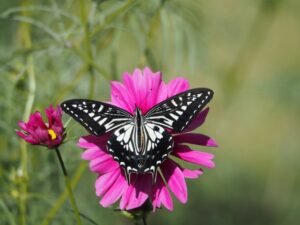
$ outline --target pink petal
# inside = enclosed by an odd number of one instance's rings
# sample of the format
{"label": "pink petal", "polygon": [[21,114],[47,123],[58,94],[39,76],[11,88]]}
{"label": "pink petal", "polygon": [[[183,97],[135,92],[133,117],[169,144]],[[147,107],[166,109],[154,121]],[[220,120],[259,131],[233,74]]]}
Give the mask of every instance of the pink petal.
{"label": "pink petal", "polygon": [[59,145],[63,140],[62,136],[56,136],[58,137],[54,140],[50,140],[49,142],[46,142],[46,144],[48,147],[49,148],[53,148]]}
{"label": "pink petal", "polygon": [[138,174],[132,174],[131,177],[131,183],[130,185],[124,193],[121,200],[120,204],[120,208],[128,210],[136,208],[140,206],[148,199],[152,186],[152,178],[150,174],[142,174],[136,175]]}
{"label": "pink petal", "polygon": [[132,193],[131,197],[128,202],[126,208],[128,210],[133,209],[139,207],[148,199],[152,186],[152,176],[149,174],[138,174],[140,175],[136,175],[136,179],[134,185],[135,188],[134,189]]}
{"label": "pink petal", "polygon": [[40,144],[39,140],[38,140],[31,135],[27,135],[29,136],[25,136],[23,139],[29,143],[34,144],[32,145],[36,145]]}
{"label": "pink petal", "polygon": [[209,108],[207,108],[205,109],[199,113],[198,114],[193,120],[191,123],[183,132],[189,132],[194,130],[202,125],[205,121],[207,115],[209,111]]}
{"label": "pink petal", "polygon": [[141,101],[141,97],[139,91],[140,93],[139,87],[142,83],[141,81],[142,77],[142,73],[140,69],[135,69],[132,76],[128,73],[124,73],[123,76],[123,82],[127,90],[131,101],[135,103],[136,105],[140,107]]}
{"label": "pink petal", "polygon": [[114,81],[112,82],[111,83],[111,103],[131,113],[133,113],[135,108],[135,100],[128,92],[128,90],[122,83]]}
{"label": "pink petal", "polygon": [[195,179],[199,177],[199,176],[203,174],[203,171],[201,169],[193,170],[188,169],[184,168],[186,169],[182,169],[182,174],[183,172],[184,177],[192,179]]}
{"label": "pink petal", "polygon": [[98,146],[94,143],[92,142],[89,142],[87,139],[87,137],[80,137],[79,142],[78,140],[77,146],[83,148],[94,148]]}
{"label": "pink petal", "polygon": [[92,172],[96,172],[101,174],[110,172],[119,168],[119,164],[115,161],[113,160],[111,155],[107,154],[106,155],[102,155],[102,156],[95,159],[91,160],[89,166],[90,164],[90,169]]}
{"label": "pink petal", "polygon": [[54,117],[53,119],[54,109],[52,105],[50,105],[48,109],[47,107],[45,110],[46,115],[48,119],[48,127],[51,127],[53,123],[53,121]]}
{"label": "pink petal", "polygon": [[37,128],[35,127],[40,127],[44,129],[47,129],[47,127],[44,122],[43,120],[40,112],[36,111],[35,113],[31,114],[29,120],[27,124],[27,126],[33,127]]}
{"label": "pink petal", "polygon": [[38,140],[39,143],[44,143],[49,140],[50,142],[51,138],[50,140],[50,134],[49,136],[48,130],[43,128],[37,127],[34,131],[30,131],[30,133],[34,139]]}
{"label": "pink petal", "polygon": [[24,139],[24,138],[28,136],[26,135],[21,131],[15,130],[17,131],[15,131],[18,136]]}
{"label": "pink petal", "polygon": [[139,69],[134,70],[133,74],[131,75],[127,72],[123,74],[123,81],[124,85],[119,83],[112,83],[113,92],[112,99],[112,103],[117,105],[127,110],[132,113],[136,106],[140,108],[144,114],[146,112],[151,108],[158,103],[167,98],[167,90],[161,78],[161,72],[154,73],[147,67],[142,71]]}
{"label": "pink petal", "polygon": [[27,130],[27,124],[25,122],[21,121],[19,121],[18,124],[21,129],[25,131]]}
{"label": "pink petal", "polygon": [[131,197],[134,190],[134,187],[131,185],[128,186],[128,184],[126,188],[125,186],[124,194],[122,196],[120,203],[120,208],[121,210],[125,210],[128,203]]}
{"label": "pink petal", "polygon": [[160,196],[159,196],[163,205],[168,209],[168,210],[173,211],[173,201],[169,192],[167,188],[165,187],[166,186],[162,187],[160,194]]}
{"label": "pink petal", "polygon": [[96,181],[95,183],[96,195],[99,196],[100,196],[106,193],[119,176],[120,174],[120,170],[114,170],[116,171],[112,171],[109,173],[104,174],[99,176]]}
{"label": "pink petal", "polygon": [[162,203],[168,210],[172,211],[173,209],[173,202],[171,196],[169,192],[160,175],[158,173],[157,180],[157,181],[154,187],[154,193],[152,203],[154,212],[156,208],[160,208]]}
{"label": "pink petal", "polygon": [[63,134],[63,127],[62,126],[58,126],[54,125],[50,128],[56,133],[57,136],[62,136]]}
{"label": "pink petal", "polygon": [[81,158],[85,160],[92,160],[99,157],[103,156],[104,154],[108,154],[98,149],[100,148],[97,147],[93,147],[91,148],[90,148],[86,150],[81,154]]}
{"label": "pink petal", "polygon": [[162,81],[156,94],[156,96],[157,97],[153,98],[155,104],[152,105],[149,109],[153,107],[153,106],[158,104],[168,98],[168,89],[166,88],[166,84]]}
{"label": "pink petal", "polygon": [[122,195],[124,191],[127,186],[126,181],[122,175],[121,176],[121,172],[118,177],[109,189],[104,195],[101,200],[100,203],[102,206],[107,207],[115,203]]}
{"label": "pink petal", "polygon": [[186,203],[187,201],[187,189],[186,184],[183,173],[177,164],[171,160],[167,160],[162,166],[162,172],[169,187],[174,194],[181,203]]}
{"label": "pink petal", "polygon": [[190,133],[185,133],[179,135],[173,136],[174,138],[175,143],[188,143],[192,144],[205,146],[210,147],[216,147],[218,146],[216,142],[211,138],[207,136],[202,134]]}
{"label": "pink petal", "polygon": [[165,88],[165,84],[162,80],[162,76],[161,72],[157,72],[155,73],[151,71],[152,70],[147,67],[146,67],[143,72],[145,77],[145,81],[146,85],[145,86],[147,91],[145,99],[147,99],[148,100],[144,102],[148,104],[147,105],[143,110],[144,113],[154,106],[155,105],[164,100],[167,98],[167,88]]}
{"label": "pink petal", "polygon": [[131,89],[133,95],[134,93],[136,105],[141,109],[145,108],[145,107],[144,103],[146,102],[145,99],[147,94],[146,85],[144,81],[144,77],[142,71],[139,69],[135,69],[131,77],[132,84],[131,82],[131,84],[133,88]]}
{"label": "pink petal", "polygon": [[152,196],[152,200],[153,212],[155,212],[156,208],[160,208],[161,206],[161,201],[159,197],[159,192],[160,194],[161,189],[156,189],[155,191],[154,189]]}
{"label": "pink petal", "polygon": [[95,147],[99,149],[100,151],[107,152],[106,148],[106,144],[108,139],[108,135],[109,135],[111,134],[107,134],[107,135],[99,136],[90,135],[81,137],[78,142],[77,145],[78,147],[85,148],[93,148]]}
{"label": "pink petal", "polygon": [[95,167],[91,169],[91,171],[96,172],[100,174],[102,174],[110,172],[119,168],[119,164],[113,160],[112,159],[108,159],[100,163]]}
{"label": "pink petal", "polygon": [[168,97],[170,97],[185,91],[189,89],[189,83],[187,79],[180,77],[179,77],[170,81],[167,85],[168,93]]}
{"label": "pink petal", "polygon": [[198,151],[191,150],[188,146],[184,145],[176,145],[172,154],[181,159],[185,161],[199,165],[201,165],[209,168],[213,168],[215,165],[213,161],[212,160],[214,157],[214,155],[209,153]]}
{"label": "pink petal", "polygon": [[50,107],[45,109],[45,110],[48,120],[49,127],[56,126],[60,127],[62,128],[63,126],[61,118],[62,116],[62,110],[58,105],[55,109],[52,105]]}

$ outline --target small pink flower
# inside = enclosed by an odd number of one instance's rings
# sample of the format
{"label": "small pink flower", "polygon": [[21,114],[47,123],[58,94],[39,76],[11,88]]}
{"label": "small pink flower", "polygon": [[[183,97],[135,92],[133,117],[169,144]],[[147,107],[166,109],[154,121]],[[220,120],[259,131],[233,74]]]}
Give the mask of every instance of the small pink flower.
{"label": "small pink flower", "polygon": [[46,146],[49,148],[54,148],[58,146],[63,140],[63,134],[64,130],[61,118],[62,118],[62,110],[58,105],[56,109],[52,106],[48,107],[50,108],[46,108],[45,112],[48,119],[48,123],[45,123],[42,118],[41,114],[38,110],[35,113],[31,114],[28,122],[19,121],[18,124],[21,129],[20,131],[16,131],[17,134],[26,141],[34,145],[41,145]]}
{"label": "small pink flower", "polygon": [[[173,210],[173,201],[169,191],[171,191],[181,203],[187,203],[187,188],[185,178],[196,179],[204,172],[200,168],[195,170],[184,168],[170,158],[164,161],[160,167],[161,173],[157,174],[157,182],[152,186],[152,178],[151,174],[132,174],[130,185],[127,184],[123,170],[107,151],[106,146],[109,135],[99,136],[88,135],[79,139],[78,146],[87,150],[82,154],[82,158],[90,161],[90,170],[98,174],[95,186],[97,196],[101,197],[100,204],[105,207],[112,205],[120,199],[119,205],[121,210],[130,210],[142,206],[145,201],[149,199],[153,205],[153,209],[160,208],[163,204],[168,210]],[[111,104],[115,105],[133,113],[136,107],[140,108],[144,113],[158,103],[170,97],[189,89],[189,84],[187,80],[183,78],[177,78],[165,84],[161,79],[162,75],[160,72],[154,73],[147,67],[143,71],[136,69],[132,75],[128,73],[123,73],[123,84],[114,80],[111,84]],[[172,133],[175,145],[171,155],[177,158],[187,162],[208,168],[214,168],[213,154],[194,150],[190,148],[187,144],[213,147],[217,146],[216,142],[211,138],[205,135],[196,133],[189,133],[203,124],[208,113],[209,109],[207,108],[199,113],[189,126],[185,129],[183,133]]]}

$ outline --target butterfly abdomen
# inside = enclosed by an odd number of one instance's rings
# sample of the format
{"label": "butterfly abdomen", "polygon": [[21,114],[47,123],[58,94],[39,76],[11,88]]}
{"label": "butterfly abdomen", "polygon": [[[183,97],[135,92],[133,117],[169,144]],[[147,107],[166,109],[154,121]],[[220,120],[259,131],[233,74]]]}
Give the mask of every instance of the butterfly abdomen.
{"label": "butterfly abdomen", "polygon": [[145,131],[144,130],[143,123],[144,125],[144,119],[141,112],[139,108],[136,108],[135,113],[135,130],[136,144],[135,148],[136,146],[135,152],[136,150],[137,155],[143,155],[145,151],[145,140],[146,136],[144,134]]}

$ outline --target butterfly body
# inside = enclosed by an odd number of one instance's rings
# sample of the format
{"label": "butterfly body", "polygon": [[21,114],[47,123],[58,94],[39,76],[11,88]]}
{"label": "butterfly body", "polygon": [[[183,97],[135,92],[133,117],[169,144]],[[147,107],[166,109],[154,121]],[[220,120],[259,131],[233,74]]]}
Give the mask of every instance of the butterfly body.
{"label": "butterfly body", "polygon": [[135,137],[136,135],[137,148],[137,152],[140,153],[144,153],[145,151],[145,138],[144,131],[145,133],[144,123],[144,119],[142,115],[141,111],[138,107],[137,109],[136,107],[135,114],[134,124],[136,128],[136,132]]}
{"label": "butterfly body", "polygon": [[136,108],[135,112],[132,116],[131,121],[115,131],[112,135],[107,144],[108,152],[113,155],[114,160],[118,161],[125,170],[125,174],[129,182],[130,178],[129,174],[133,172],[138,173],[144,173],[151,172],[154,177],[153,181],[155,181],[156,171],[157,167],[162,163],[173,149],[173,140],[170,134],[167,133],[163,127],[149,123],[142,114],[140,109]]}
{"label": "butterfly body", "polygon": [[209,89],[203,88],[197,88],[176,95],[154,106],[143,115],[141,110],[136,106],[134,113],[130,113],[120,108],[110,104],[86,99],[74,99],[65,101],[61,105],[63,110],[71,116],[82,125],[91,133],[95,135],[102,135],[106,133],[111,133],[106,146],[108,151],[124,170],[127,181],[130,182],[130,173],[152,173],[154,183],[156,179],[157,170],[172,151],[174,146],[174,142],[170,132],[182,132],[190,123],[195,116],[200,112],[213,96],[213,92]]}

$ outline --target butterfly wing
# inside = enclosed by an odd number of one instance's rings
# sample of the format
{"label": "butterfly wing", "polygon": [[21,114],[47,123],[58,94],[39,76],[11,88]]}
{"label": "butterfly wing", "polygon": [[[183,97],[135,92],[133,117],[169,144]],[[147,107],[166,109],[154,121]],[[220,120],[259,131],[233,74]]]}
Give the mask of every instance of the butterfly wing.
{"label": "butterfly wing", "polygon": [[128,123],[132,120],[132,115],[126,111],[122,109],[107,103],[100,102],[92,100],[82,99],[74,99],[68,100],[60,104],[63,110],[77,121],[83,126],[91,133],[95,135],[102,135],[106,133],[116,129]]}
{"label": "butterfly wing", "polygon": [[153,182],[155,183],[157,171],[157,167],[161,165],[168,155],[172,150],[174,144],[173,139],[169,133],[165,131],[163,127],[153,124],[149,123],[144,124],[142,128],[143,146],[143,150],[139,152],[139,149],[137,145],[137,137],[136,133],[137,125],[133,123],[132,124],[128,124],[116,130],[108,141],[107,146],[108,152],[113,156],[114,160],[118,162],[120,166],[124,168],[126,178],[129,184],[130,182],[130,173],[143,173],[150,172],[153,177]]}
{"label": "butterfly wing", "polygon": [[192,120],[206,105],[213,97],[213,91],[209,89],[205,88],[195,88],[176,95],[158,104],[148,111],[145,115],[146,121],[171,129],[177,132],[181,132],[189,125]]}

